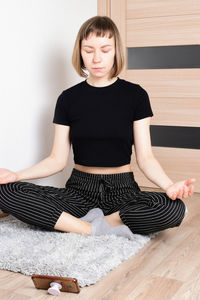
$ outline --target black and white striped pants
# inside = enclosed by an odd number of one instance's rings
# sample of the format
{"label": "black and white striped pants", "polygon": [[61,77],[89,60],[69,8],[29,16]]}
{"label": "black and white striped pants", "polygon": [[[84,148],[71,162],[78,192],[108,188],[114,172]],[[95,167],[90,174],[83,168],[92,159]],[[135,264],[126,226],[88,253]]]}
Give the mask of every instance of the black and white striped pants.
{"label": "black and white striped pants", "polygon": [[87,173],[74,168],[63,189],[50,186],[43,186],[21,181],[4,184],[0,184],[0,209],[14,216],[23,222],[41,227],[50,230],[55,230],[54,227],[58,219],[63,211],[79,218],[84,216],[87,212],[93,208],[98,207],[102,209],[105,216],[118,211],[122,222],[130,228],[133,233],[146,234],[159,231],[180,225],[185,215],[185,204],[181,199],[171,200],[165,192],[159,192],[141,191],[136,181],[135,181],[133,172],[128,172],[108,174],[101,174]]}

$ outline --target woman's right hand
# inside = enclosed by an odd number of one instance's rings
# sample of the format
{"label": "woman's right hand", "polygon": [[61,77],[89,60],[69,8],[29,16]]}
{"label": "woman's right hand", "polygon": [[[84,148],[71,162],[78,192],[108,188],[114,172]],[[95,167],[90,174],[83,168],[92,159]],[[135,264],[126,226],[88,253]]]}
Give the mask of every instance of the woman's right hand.
{"label": "woman's right hand", "polygon": [[14,182],[18,180],[18,174],[14,172],[4,168],[0,168],[0,184],[5,184],[10,182]]}

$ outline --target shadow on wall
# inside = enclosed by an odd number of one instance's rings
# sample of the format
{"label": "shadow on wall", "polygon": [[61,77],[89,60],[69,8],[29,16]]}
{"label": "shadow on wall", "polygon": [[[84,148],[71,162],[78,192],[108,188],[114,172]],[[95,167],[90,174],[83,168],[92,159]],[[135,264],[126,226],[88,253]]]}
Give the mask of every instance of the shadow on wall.
{"label": "shadow on wall", "polygon": [[[65,58],[71,57],[71,53],[60,53],[59,49],[53,49],[53,52],[50,53],[48,57],[41,57],[42,65],[43,65],[41,69],[43,78],[41,78],[44,87],[47,87],[42,100],[44,102],[44,106],[36,123],[36,134],[38,138],[40,147],[35,150],[36,154],[34,159],[35,163],[34,164],[46,158],[51,152],[53,146],[55,125],[54,126],[53,119],[54,111],[57,99],[60,93],[65,89],[69,87],[74,84],[75,78],[70,74],[74,73],[70,64],[71,60]],[[28,180],[25,181],[43,185],[49,185],[57,187],[64,187],[67,179],[69,177],[74,164],[73,157],[73,151],[71,147],[67,165],[63,171],[55,174],[48,177]],[[69,77],[71,79],[68,81]]]}

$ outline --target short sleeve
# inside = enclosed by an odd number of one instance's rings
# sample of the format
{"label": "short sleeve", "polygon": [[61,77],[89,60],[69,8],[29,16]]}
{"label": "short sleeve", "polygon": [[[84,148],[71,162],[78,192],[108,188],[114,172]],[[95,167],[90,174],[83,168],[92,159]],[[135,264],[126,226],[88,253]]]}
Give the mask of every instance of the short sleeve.
{"label": "short sleeve", "polygon": [[57,100],[54,113],[53,122],[54,123],[64,125],[68,125],[69,127],[70,123],[69,116],[68,99],[65,97],[64,96],[63,91],[59,96]]}
{"label": "short sleeve", "polygon": [[142,88],[139,84],[139,88],[136,99],[136,104],[134,112],[133,121],[135,120],[139,120],[144,118],[147,117],[153,116],[153,112],[151,107],[150,100],[148,94],[144,88]]}

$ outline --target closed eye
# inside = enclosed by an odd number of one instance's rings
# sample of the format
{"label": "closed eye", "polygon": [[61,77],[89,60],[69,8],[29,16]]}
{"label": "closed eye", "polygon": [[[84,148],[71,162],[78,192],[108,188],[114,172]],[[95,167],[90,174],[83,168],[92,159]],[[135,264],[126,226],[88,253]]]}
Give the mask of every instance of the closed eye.
{"label": "closed eye", "polygon": [[[108,53],[110,50],[106,51],[101,51],[104,53]],[[86,51],[86,53],[93,53],[93,51]]]}

